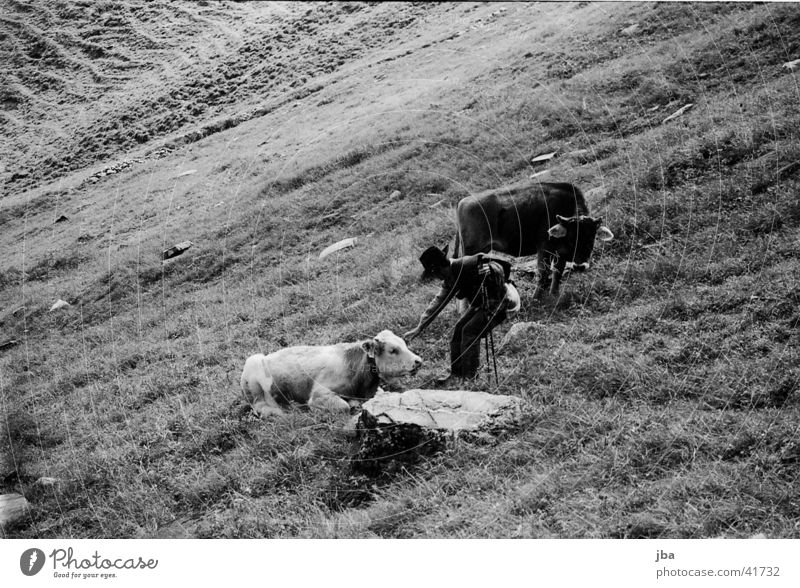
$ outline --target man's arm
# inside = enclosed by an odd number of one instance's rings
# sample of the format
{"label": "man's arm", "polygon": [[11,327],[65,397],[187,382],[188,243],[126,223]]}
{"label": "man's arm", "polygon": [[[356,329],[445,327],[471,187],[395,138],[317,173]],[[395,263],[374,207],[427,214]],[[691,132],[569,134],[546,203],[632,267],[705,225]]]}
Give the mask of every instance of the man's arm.
{"label": "man's arm", "polygon": [[422,314],[418,326],[414,329],[404,334],[403,337],[407,342],[419,335],[438,315],[446,306],[454,296],[457,290],[455,286],[451,287],[445,283],[441,287],[437,294]]}

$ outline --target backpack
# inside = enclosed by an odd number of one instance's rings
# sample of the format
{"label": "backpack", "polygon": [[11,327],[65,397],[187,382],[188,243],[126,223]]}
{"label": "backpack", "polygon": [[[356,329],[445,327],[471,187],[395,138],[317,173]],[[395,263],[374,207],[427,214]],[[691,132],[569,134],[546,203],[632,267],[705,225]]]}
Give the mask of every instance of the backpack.
{"label": "backpack", "polygon": [[491,255],[484,254],[479,256],[478,265],[478,272],[482,279],[482,285],[486,288],[487,296],[491,299],[501,299],[505,296],[506,290],[506,284],[509,280],[510,276],[511,264],[507,261]]}
{"label": "backpack", "polygon": [[503,271],[503,278],[505,282],[511,282],[510,277],[512,265],[511,262],[504,258],[490,253],[486,254],[479,254],[479,267],[481,264],[494,262],[499,264]]}
{"label": "backpack", "polygon": [[[491,298],[505,299],[505,309],[507,318],[515,316],[519,311],[521,306],[521,302],[519,294],[513,282],[510,278],[512,264],[506,259],[490,254],[481,254],[479,262],[479,273],[482,273],[482,267],[487,267],[484,271],[488,274],[485,279],[484,283]],[[493,265],[494,271],[491,270]]]}

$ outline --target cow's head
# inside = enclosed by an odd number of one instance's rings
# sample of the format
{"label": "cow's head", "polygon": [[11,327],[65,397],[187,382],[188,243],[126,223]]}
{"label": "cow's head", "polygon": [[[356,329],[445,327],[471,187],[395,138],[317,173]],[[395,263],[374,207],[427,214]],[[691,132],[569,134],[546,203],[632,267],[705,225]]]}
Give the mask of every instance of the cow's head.
{"label": "cow's head", "polygon": [[374,358],[376,368],[381,377],[390,378],[414,374],[422,364],[422,359],[409,350],[404,340],[389,330],[384,330],[376,335],[373,339],[363,342],[362,346],[369,358]]}
{"label": "cow's head", "polygon": [[555,253],[561,258],[573,264],[573,270],[582,271],[589,268],[589,259],[593,250],[595,239],[603,241],[609,241],[613,239],[614,235],[607,227],[602,225],[602,220],[593,218],[589,216],[574,216],[569,218],[558,215],[556,217],[557,223],[549,228],[548,233],[551,239],[555,241]]}

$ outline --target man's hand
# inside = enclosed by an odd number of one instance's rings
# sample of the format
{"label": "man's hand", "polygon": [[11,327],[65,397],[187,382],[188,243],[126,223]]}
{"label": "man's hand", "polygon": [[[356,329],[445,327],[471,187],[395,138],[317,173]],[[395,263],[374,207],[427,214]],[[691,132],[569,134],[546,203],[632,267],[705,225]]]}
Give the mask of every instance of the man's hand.
{"label": "man's hand", "polygon": [[404,333],[402,338],[407,342],[411,341],[418,336],[420,332],[418,328],[415,328],[410,331]]}

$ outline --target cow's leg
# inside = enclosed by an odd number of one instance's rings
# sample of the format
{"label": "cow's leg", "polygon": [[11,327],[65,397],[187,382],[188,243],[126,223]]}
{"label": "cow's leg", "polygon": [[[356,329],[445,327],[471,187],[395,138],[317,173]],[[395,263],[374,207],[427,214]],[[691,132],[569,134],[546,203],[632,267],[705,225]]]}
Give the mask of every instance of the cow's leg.
{"label": "cow's leg", "polygon": [[265,400],[260,400],[252,405],[254,411],[260,418],[265,419],[271,416],[279,416],[284,414],[284,412],[277,404],[271,403]]}
{"label": "cow's leg", "polygon": [[550,279],[550,269],[551,255],[546,254],[541,248],[537,254],[537,283],[533,295],[535,300],[539,300],[547,289]]}
{"label": "cow's leg", "polygon": [[560,284],[566,264],[566,260],[559,257],[556,261],[555,268],[553,272],[552,281],[550,287],[550,294],[554,297],[558,296]]}
{"label": "cow's leg", "polygon": [[245,364],[240,383],[244,398],[257,416],[264,418],[275,415],[284,414],[270,392],[272,385],[272,378],[267,375],[262,360],[255,358],[249,358]]}
{"label": "cow's leg", "polygon": [[315,383],[312,388],[308,404],[311,409],[320,409],[335,412],[350,412],[350,404],[332,391],[321,384]]}
{"label": "cow's leg", "polygon": [[243,372],[241,380],[241,386],[244,397],[258,417],[265,418],[271,416],[284,414],[282,410],[275,401],[270,392],[272,384],[272,379],[264,374],[251,369]]}

